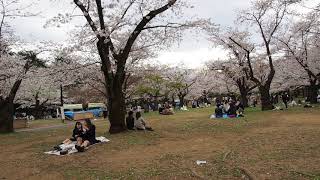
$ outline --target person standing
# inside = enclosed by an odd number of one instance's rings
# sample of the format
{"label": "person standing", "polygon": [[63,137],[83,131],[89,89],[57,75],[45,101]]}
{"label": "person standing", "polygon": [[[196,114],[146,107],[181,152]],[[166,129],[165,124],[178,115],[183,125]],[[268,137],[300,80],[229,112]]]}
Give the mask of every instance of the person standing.
{"label": "person standing", "polygon": [[289,97],[287,93],[284,93],[282,96],[282,100],[285,105],[285,106],[287,110],[288,106]]}

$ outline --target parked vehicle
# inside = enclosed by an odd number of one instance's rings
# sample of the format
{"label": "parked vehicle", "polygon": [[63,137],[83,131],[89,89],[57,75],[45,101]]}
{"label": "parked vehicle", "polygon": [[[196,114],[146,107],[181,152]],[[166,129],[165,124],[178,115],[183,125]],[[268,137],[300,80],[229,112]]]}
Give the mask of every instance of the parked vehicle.
{"label": "parked vehicle", "polygon": [[107,109],[105,104],[103,103],[89,103],[88,106],[88,110],[86,111],[91,112],[92,112],[95,117],[103,117],[104,115],[104,111],[108,110]]}
{"label": "parked vehicle", "polygon": [[69,118],[70,119],[74,119],[74,116],[76,112],[86,112],[83,109],[83,108],[82,104],[66,104],[62,106],[64,107],[63,108],[65,117]]}

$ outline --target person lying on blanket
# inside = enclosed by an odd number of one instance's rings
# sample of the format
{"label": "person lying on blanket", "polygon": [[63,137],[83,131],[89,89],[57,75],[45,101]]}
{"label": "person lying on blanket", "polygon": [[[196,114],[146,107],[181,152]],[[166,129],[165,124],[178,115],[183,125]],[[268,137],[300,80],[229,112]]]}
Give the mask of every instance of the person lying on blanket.
{"label": "person lying on blanket", "polygon": [[96,139],[96,129],[95,125],[93,125],[90,119],[86,119],[83,125],[83,134],[81,136],[77,137],[77,145],[76,143],[75,148],[80,152],[84,152],[84,149],[90,145],[100,142],[97,140]]}

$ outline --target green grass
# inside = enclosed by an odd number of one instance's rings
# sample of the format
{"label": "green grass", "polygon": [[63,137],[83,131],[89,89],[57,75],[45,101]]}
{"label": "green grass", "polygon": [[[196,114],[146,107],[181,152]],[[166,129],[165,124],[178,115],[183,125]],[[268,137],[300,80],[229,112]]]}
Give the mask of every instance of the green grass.
{"label": "green grass", "polygon": [[[320,157],[319,153],[320,145],[318,138],[320,134],[320,108],[305,109],[297,107],[282,111],[272,111],[262,112],[257,108],[247,109],[245,118],[211,120],[209,116],[214,112],[212,108],[191,109],[187,112],[178,111],[172,116],[161,116],[156,112],[146,113],[144,117],[156,131],[152,132],[127,132],[110,136],[107,132],[109,125],[107,120],[95,121],[98,136],[104,135],[111,140],[109,143],[92,147],[86,152],[63,157],[49,156],[42,153],[66,138],[70,137],[72,130],[72,126],[65,126],[60,128],[29,132],[24,132],[0,135],[1,141],[0,146],[5,148],[0,153],[0,178],[19,179],[114,179],[197,179],[195,173],[208,179],[240,179],[243,175],[238,167],[244,167],[261,179],[317,179],[320,174]],[[33,122],[40,126],[47,126],[57,122],[53,120]],[[195,164],[195,160],[207,160],[207,164],[202,167]],[[308,176],[295,173],[292,171],[297,171],[313,176]],[[226,152],[230,152],[228,156],[223,160]],[[18,165],[22,170],[17,170]]]}

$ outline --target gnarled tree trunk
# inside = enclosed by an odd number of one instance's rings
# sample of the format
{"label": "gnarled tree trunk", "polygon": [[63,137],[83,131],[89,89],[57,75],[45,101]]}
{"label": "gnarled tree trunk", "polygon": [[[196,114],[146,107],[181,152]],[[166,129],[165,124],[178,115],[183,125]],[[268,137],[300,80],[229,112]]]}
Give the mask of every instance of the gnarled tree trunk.
{"label": "gnarled tree trunk", "polygon": [[259,86],[259,90],[261,97],[260,96],[261,104],[262,111],[271,110],[273,109],[273,105],[271,99],[270,92],[269,94],[270,88],[269,86]]}
{"label": "gnarled tree trunk", "polygon": [[244,91],[240,89],[240,91],[241,101],[244,106],[245,107],[249,107],[248,92],[246,91]]}
{"label": "gnarled tree trunk", "polygon": [[126,113],[125,98],[121,88],[118,87],[114,87],[112,90],[112,95],[108,98],[109,110],[109,116],[110,126],[109,133],[113,134],[116,133],[122,132],[126,130],[125,117]]}
{"label": "gnarled tree trunk", "polygon": [[249,107],[249,103],[248,96],[249,91],[250,91],[252,90],[248,88],[246,83],[245,82],[244,78],[242,82],[240,78],[239,80],[236,81],[237,83],[238,88],[240,92],[241,100],[241,101],[244,106],[245,107]]}
{"label": "gnarled tree trunk", "polygon": [[308,94],[307,101],[308,101],[312,104],[316,104],[317,102],[318,91],[318,87],[314,81],[313,84],[312,82],[308,88]]}
{"label": "gnarled tree trunk", "polygon": [[178,95],[180,103],[179,101],[179,107],[181,108],[185,105],[184,101],[186,100],[184,100],[186,95],[182,94],[180,94]]}
{"label": "gnarled tree trunk", "polygon": [[14,105],[14,100],[17,92],[21,84],[22,80],[20,79],[18,79],[14,84],[11,89],[9,94],[7,98],[3,99],[1,97],[0,102],[0,133],[9,133],[14,131],[13,127]]}
{"label": "gnarled tree trunk", "polygon": [[107,92],[108,108],[109,114],[108,118],[110,122],[110,126],[109,133],[112,134],[118,133],[126,131],[125,117],[126,113],[125,96],[123,92],[123,86],[125,78],[125,72],[124,67],[118,65],[116,73],[112,72],[110,65],[108,45],[101,40],[97,41],[97,46],[102,63],[101,69],[103,72],[105,80],[105,87]]}
{"label": "gnarled tree trunk", "polygon": [[14,131],[13,128],[13,119],[14,107],[13,102],[10,102],[6,100],[2,100],[4,101],[0,102],[0,133],[9,133]]}

